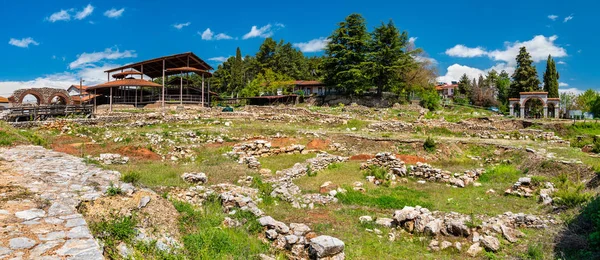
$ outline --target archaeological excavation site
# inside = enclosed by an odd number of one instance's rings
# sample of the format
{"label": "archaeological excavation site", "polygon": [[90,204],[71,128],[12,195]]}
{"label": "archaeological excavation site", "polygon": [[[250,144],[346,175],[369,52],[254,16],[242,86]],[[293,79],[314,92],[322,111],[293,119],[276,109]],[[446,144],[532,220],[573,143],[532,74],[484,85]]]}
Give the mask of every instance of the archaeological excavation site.
{"label": "archaeological excavation site", "polygon": [[345,106],[315,106],[302,104],[294,106],[240,106],[231,111],[215,108],[168,106],[164,109],[117,110],[99,114],[93,118],[56,118],[51,120],[2,123],[0,127],[0,166],[2,170],[0,185],[0,258],[47,259],[474,259],[591,259],[598,257],[598,192],[600,160],[592,145],[579,145],[595,138],[583,123],[512,119],[484,110],[465,108],[432,112],[414,104],[396,105],[390,108],[371,108],[353,104]]}

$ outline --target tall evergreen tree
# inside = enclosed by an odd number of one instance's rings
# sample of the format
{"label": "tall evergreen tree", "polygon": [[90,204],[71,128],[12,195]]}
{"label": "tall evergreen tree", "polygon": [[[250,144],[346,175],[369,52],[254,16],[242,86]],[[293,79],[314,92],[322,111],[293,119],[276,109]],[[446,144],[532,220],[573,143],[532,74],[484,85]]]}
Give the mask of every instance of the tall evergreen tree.
{"label": "tall evergreen tree", "polygon": [[231,87],[232,91],[236,92],[240,90],[245,86],[244,77],[244,70],[242,56],[239,46],[236,50],[236,55],[232,64],[231,69]]}
{"label": "tall evergreen tree", "polygon": [[552,55],[549,55],[547,60],[546,69],[543,76],[544,88],[543,86],[544,91],[548,92],[548,97],[551,98],[558,98],[559,96],[558,87],[559,89],[558,81],[559,77],[559,73],[557,72],[555,63],[551,56]]}
{"label": "tall evergreen tree", "polygon": [[499,75],[496,83],[497,93],[497,98],[500,104],[507,110],[508,110],[508,102],[510,85],[511,83],[509,74],[505,71],[503,69]]}
{"label": "tall evergreen tree", "polygon": [[533,65],[533,61],[530,55],[527,51],[525,47],[521,47],[518,55],[516,58],[517,66],[515,71],[512,76],[513,81],[510,88],[510,97],[519,98],[519,92],[534,91],[540,90],[539,86],[540,82],[537,75],[537,70]]}
{"label": "tall evergreen tree", "polygon": [[361,93],[368,88],[368,79],[365,74],[365,64],[367,60],[368,46],[369,35],[367,31],[365,19],[359,14],[350,14],[344,21],[340,23],[337,29],[327,38],[330,40],[325,49],[326,56],[324,60],[324,79],[326,84],[333,86],[345,91],[357,93]]}
{"label": "tall evergreen tree", "polygon": [[369,62],[367,67],[367,71],[373,83],[377,88],[377,95],[381,95],[383,91],[387,91],[398,88],[401,83],[400,72],[404,65],[411,62],[412,57],[404,52],[408,42],[408,35],[404,30],[401,34],[390,19],[387,25],[382,23],[379,27],[375,28],[372,34],[372,38],[369,43],[370,47]]}
{"label": "tall evergreen tree", "polygon": [[462,75],[458,83],[458,90],[459,94],[465,96],[463,97],[469,98],[471,94],[471,82],[469,78],[466,73]]}

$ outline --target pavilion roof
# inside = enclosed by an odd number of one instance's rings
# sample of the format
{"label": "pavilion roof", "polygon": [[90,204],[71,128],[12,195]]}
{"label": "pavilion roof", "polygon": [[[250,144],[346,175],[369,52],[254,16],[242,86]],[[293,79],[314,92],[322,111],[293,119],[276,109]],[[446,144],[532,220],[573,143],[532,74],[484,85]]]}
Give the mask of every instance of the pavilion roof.
{"label": "pavilion roof", "polygon": [[127,78],[125,79],[112,81],[101,84],[88,88],[88,90],[100,89],[105,88],[115,87],[126,86],[153,87],[162,87],[162,85],[149,81],[141,79]]}
{"label": "pavilion roof", "polygon": [[[110,73],[128,69],[133,69],[139,71],[152,78],[162,77],[163,73],[163,60],[165,61],[165,70],[176,68],[189,67],[205,71],[208,71],[213,69],[210,65],[191,52],[184,53],[161,57],[139,62],[108,70],[104,72]],[[166,71],[165,75],[179,74],[182,71]],[[143,70],[141,69],[143,64]]]}

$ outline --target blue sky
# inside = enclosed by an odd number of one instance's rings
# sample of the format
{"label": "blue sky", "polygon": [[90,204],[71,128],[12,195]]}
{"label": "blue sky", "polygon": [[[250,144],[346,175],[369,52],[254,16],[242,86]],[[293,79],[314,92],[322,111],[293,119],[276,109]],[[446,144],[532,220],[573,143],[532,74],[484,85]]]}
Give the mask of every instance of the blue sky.
{"label": "blue sky", "polygon": [[438,68],[440,82],[454,80],[464,73],[474,77],[492,68],[513,72],[515,54],[521,45],[527,46],[538,66],[538,74],[542,75],[547,55],[552,54],[557,62],[562,91],[579,91],[591,88],[600,90],[600,75],[597,64],[600,54],[597,44],[600,40],[600,23],[596,18],[600,4],[595,1],[553,1],[531,0],[509,1],[378,1],[275,1],[214,1],[210,2],[190,1],[39,1],[4,1],[0,14],[0,52],[2,59],[0,66],[0,96],[9,96],[14,89],[29,87],[67,87],[78,82],[78,77],[83,77],[88,85],[106,81],[105,69],[155,57],[191,51],[216,67],[222,59],[235,54],[235,48],[239,46],[244,54],[254,54],[265,37],[270,36],[277,40],[282,39],[293,43],[308,55],[323,55],[321,49],[326,38],[346,16],[354,12],[362,14],[366,19],[370,30],[381,23],[392,19],[399,28],[407,31],[417,47],[423,48]]}

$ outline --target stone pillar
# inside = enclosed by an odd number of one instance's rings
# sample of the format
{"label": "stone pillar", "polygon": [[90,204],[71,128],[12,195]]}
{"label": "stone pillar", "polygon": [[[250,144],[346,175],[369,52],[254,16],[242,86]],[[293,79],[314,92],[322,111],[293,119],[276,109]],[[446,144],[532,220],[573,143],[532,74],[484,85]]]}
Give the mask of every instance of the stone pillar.
{"label": "stone pillar", "polygon": [[549,107],[545,106],[543,108],[543,118],[547,118],[548,116],[548,108]]}
{"label": "stone pillar", "polygon": [[523,106],[521,106],[520,109],[520,118],[524,118],[525,111],[525,107]]}
{"label": "stone pillar", "polygon": [[560,108],[557,106],[555,106],[554,109],[554,114],[555,118],[559,118],[560,114],[559,116],[560,112]]}

